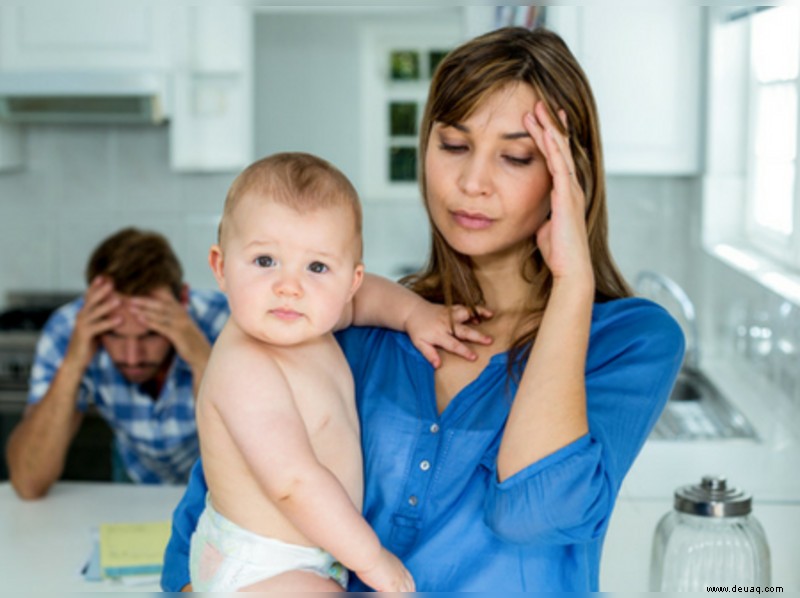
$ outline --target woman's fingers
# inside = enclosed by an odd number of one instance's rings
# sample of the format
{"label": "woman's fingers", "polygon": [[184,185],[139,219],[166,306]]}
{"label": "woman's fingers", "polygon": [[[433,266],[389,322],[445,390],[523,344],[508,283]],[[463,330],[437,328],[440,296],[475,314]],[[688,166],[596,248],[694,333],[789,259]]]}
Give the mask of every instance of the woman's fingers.
{"label": "woman's fingers", "polygon": [[[568,136],[561,133],[556,127],[546,108],[544,102],[538,101],[535,107],[535,115],[545,133],[546,143],[551,145],[556,151],[548,152],[549,156],[553,161],[554,170],[554,174],[565,174],[568,176],[573,176],[575,172],[575,168],[569,144]],[[568,129],[566,121],[566,113],[561,109],[559,116],[562,120],[565,129]]]}

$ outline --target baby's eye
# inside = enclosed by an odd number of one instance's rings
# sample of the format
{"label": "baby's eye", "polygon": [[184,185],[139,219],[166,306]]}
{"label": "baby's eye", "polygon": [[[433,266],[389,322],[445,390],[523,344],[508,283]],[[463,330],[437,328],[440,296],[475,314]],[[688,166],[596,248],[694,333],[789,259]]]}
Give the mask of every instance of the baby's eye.
{"label": "baby's eye", "polygon": [[272,267],[275,263],[272,257],[267,255],[268,256],[258,256],[255,260],[255,262],[259,267],[266,268]]}
{"label": "baby's eye", "polygon": [[326,272],[329,270],[328,266],[321,262],[312,262],[308,267],[309,270],[314,273],[319,274]]}

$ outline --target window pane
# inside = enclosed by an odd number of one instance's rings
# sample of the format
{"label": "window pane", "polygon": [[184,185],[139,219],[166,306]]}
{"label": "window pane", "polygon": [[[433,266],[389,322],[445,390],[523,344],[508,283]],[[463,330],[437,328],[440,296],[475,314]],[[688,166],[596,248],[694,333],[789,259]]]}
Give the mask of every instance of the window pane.
{"label": "window pane", "polygon": [[791,235],[793,231],[793,220],[794,216],[792,200],[795,177],[795,168],[794,163],[786,161],[757,160],[755,166],[755,196],[754,206],[756,223],[782,235]]}
{"label": "window pane", "polygon": [[792,79],[798,77],[798,61],[800,53],[800,9],[792,6],[782,6],[773,8],[754,15],[752,25],[752,35],[751,58],[756,76],[759,81],[764,81]]}
{"label": "window pane", "polygon": [[390,136],[412,136],[416,135],[417,129],[417,105],[413,102],[392,102],[389,107],[390,109]]}
{"label": "window pane", "polygon": [[756,100],[756,111],[755,150],[757,158],[767,158],[775,160],[791,161],[796,157],[797,117],[797,89],[795,83],[783,83],[758,86]]}
{"label": "window pane", "polygon": [[410,147],[391,147],[389,151],[390,169],[389,167],[390,181],[395,182],[412,182],[416,180],[416,148]]}
{"label": "window pane", "polygon": [[420,78],[419,54],[415,51],[392,51],[390,55],[391,79],[396,80],[416,80]]}
{"label": "window pane", "polygon": [[431,77],[432,77],[437,67],[444,57],[447,55],[448,51],[444,50],[433,50],[429,52],[429,56],[430,70],[429,72]]}

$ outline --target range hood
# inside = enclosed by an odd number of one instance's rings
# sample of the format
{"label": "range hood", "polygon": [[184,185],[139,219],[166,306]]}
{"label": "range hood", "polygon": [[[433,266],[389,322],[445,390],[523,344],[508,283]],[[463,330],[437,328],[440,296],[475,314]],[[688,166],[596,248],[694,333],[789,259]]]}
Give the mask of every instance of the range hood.
{"label": "range hood", "polygon": [[161,124],[167,117],[167,88],[165,75],[148,73],[98,72],[23,72],[5,71],[0,73],[0,122],[12,123],[61,124]]}

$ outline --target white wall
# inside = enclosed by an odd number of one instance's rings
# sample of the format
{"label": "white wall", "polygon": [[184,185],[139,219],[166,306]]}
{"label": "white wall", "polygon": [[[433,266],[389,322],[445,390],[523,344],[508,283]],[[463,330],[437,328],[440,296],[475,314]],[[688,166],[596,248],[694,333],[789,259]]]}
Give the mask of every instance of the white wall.
{"label": "white wall", "polygon": [[166,128],[110,126],[30,126],[27,133],[26,168],[19,172],[0,174],[0,305],[8,290],[79,290],[83,288],[83,268],[90,252],[99,241],[122,226],[132,225],[159,231],[169,238],[183,264],[187,281],[197,287],[213,289],[216,285],[206,264],[207,248],[213,243],[225,193],[235,173],[216,175],[175,175],[168,167],[168,141]]}

